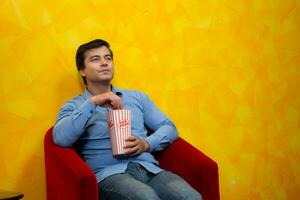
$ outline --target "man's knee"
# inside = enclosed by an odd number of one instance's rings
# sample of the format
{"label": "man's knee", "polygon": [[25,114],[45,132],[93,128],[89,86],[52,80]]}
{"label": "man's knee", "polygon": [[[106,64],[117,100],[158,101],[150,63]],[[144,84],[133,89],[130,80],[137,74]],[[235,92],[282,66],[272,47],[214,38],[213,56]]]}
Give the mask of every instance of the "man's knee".
{"label": "man's knee", "polygon": [[175,191],[172,191],[175,193],[171,194],[169,192],[169,195],[174,195],[174,199],[178,199],[179,200],[179,199],[182,200],[180,199],[189,200],[201,200],[203,199],[200,193],[191,187],[189,186],[185,186],[185,187],[179,190]]}
{"label": "man's knee", "polygon": [[160,199],[155,191],[155,189],[154,191],[151,187],[147,186],[144,186],[146,187],[139,187],[134,193],[129,196],[129,199],[136,200],[158,200]]}
{"label": "man's knee", "polygon": [[185,194],[183,194],[184,198],[182,199],[189,200],[201,200],[203,199],[200,193],[196,191],[190,191]]}
{"label": "man's knee", "polygon": [[170,197],[175,200],[180,200],[184,199],[187,200],[202,200],[202,198],[201,194],[192,187],[183,179],[177,175],[167,171],[164,171],[159,174],[154,178],[152,179],[150,184],[156,191],[161,198],[166,199]]}

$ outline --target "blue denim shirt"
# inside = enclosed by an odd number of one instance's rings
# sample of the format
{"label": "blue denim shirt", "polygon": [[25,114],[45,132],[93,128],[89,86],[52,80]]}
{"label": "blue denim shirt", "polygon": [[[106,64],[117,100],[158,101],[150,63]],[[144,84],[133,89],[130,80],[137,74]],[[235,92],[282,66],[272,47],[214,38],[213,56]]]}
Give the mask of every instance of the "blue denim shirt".
{"label": "blue denim shirt", "polygon": [[[106,118],[106,113],[112,109],[94,105],[88,99],[93,95],[86,89],[83,94],[77,96],[64,104],[60,111],[55,125],[53,131],[53,138],[55,143],[61,146],[66,147],[76,146],[83,159],[93,171],[97,178],[98,182],[113,174],[122,173],[126,170],[128,163],[131,161],[139,163],[149,171],[156,174],[163,170],[158,165],[157,161],[150,152],[162,150],[168,145],[178,138],[178,133],[176,127],[164,113],[159,110],[146,94],[137,91],[121,89],[112,87],[112,92],[117,93],[121,98],[124,108],[131,110],[131,127],[132,135],[143,138],[148,142],[150,147],[148,151],[136,156],[121,158],[115,158],[112,154],[112,149],[110,141]],[[146,126],[154,132],[149,136],[147,136]]]}

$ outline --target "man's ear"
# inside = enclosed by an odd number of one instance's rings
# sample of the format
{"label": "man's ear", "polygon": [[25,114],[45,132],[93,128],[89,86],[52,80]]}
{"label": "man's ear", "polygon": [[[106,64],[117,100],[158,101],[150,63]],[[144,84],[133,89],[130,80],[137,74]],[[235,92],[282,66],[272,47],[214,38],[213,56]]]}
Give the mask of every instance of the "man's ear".
{"label": "man's ear", "polygon": [[84,71],[85,70],[79,70],[80,75],[83,77],[87,76],[86,75]]}

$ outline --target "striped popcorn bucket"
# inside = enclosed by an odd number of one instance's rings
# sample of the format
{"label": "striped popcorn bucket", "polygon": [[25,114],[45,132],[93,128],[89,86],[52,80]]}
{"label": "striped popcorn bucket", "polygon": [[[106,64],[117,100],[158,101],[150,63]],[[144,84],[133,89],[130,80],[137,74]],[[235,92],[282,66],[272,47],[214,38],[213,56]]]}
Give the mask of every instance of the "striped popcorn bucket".
{"label": "striped popcorn bucket", "polygon": [[113,155],[121,155],[125,154],[124,149],[125,142],[125,138],[131,135],[131,115],[130,110],[122,109],[118,110],[114,110],[107,113],[107,120],[108,128],[110,136],[110,140],[112,145],[112,149]]}

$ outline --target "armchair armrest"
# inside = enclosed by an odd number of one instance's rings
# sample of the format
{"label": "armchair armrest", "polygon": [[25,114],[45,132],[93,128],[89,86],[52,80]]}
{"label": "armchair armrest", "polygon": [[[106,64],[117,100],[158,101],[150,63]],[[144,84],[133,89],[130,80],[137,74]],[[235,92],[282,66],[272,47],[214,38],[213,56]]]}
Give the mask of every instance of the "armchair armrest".
{"label": "armchair armrest", "polygon": [[167,170],[174,172],[182,177],[198,191],[202,194],[204,200],[220,200],[219,193],[218,166],[215,162],[200,151],[181,138],[178,138],[174,143],[167,147],[164,151],[160,152],[156,155],[161,167]]}
{"label": "armchair armrest", "polygon": [[94,200],[98,200],[98,190],[96,178],[91,170],[72,148],[64,148],[57,145],[53,143],[52,132],[52,127],[47,132],[44,139],[44,145],[46,176],[47,198],[49,200],[57,200],[62,199],[66,200],[70,199],[75,200],[85,199]]}

